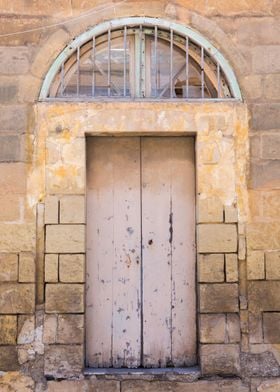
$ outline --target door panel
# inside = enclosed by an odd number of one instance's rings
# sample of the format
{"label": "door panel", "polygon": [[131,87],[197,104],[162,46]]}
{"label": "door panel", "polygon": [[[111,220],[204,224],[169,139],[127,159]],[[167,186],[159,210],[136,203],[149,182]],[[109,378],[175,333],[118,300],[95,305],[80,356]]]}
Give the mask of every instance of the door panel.
{"label": "door panel", "polygon": [[194,146],[192,138],[170,137],[148,138],[142,139],[142,198],[143,296],[143,354],[144,366],[150,367],[181,366],[194,364],[196,360],[195,354],[196,350],[195,291],[195,213],[194,202],[195,198],[194,159]]}
{"label": "door panel", "polygon": [[140,178],[140,138],[100,138],[89,139],[87,154],[89,158],[87,177],[88,184],[87,195],[87,275],[87,357],[89,366],[98,367],[140,367],[140,354],[141,340],[140,326],[141,304],[140,299],[141,295],[140,262],[141,251],[140,214],[140,194],[139,190]]}
{"label": "door panel", "polygon": [[88,139],[87,150],[87,321],[86,329],[87,349],[87,365],[94,367],[156,367],[192,365],[196,363],[195,276],[195,215],[194,142],[193,138],[177,137],[123,137],[117,138],[95,137]]}

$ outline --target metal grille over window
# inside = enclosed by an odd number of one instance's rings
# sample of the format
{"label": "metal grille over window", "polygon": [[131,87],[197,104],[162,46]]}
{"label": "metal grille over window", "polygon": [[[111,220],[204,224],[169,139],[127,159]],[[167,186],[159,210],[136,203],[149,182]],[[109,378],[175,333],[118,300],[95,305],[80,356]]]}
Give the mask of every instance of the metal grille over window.
{"label": "metal grille over window", "polygon": [[189,100],[226,99],[235,98],[221,65],[207,49],[203,47],[187,36],[183,36],[172,29],[144,25],[126,25],[119,28],[109,29],[103,33],[92,37],[91,39],[70,51],[70,55],[63,61],[51,84],[46,98],[67,100],[100,99],[146,99],[182,99]]}

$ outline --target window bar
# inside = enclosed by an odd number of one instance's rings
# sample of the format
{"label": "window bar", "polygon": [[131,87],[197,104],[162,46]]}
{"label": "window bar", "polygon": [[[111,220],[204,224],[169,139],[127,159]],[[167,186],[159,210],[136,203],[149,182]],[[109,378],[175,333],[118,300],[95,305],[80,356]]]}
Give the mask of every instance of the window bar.
{"label": "window bar", "polygon": [[190,38],[186,37],[186,98],[189,98],[189,39]]}
{"label": "window bar", "polygon": [[60,79],[60,96],[63,96],[64,90],[64,80],[65,76],[64,69],[64,64],[63,62],[61,66]]}
{"label": "window bar", "polygon": [[220,98],[221,96],[221,85],[220,70],[220,65],[221,64],[217,63],[217,82],[218,86],[217,91],[217,97]]}
{"label": "window bar", "polygon": [[126,59],[127,43],[127,26],[125,26],[124,29],[124,66],[123,73],[124,71],[123,87],[124,93],[123,91],[123,96],[126,97],[126,91],[127,85],[126,87],[127,81],[127,77],[126,73],[127,73],[126,65],[127,57]]}
{"label": "window bar", "polygon": [[80,93],[80,47],[78,47],[77,50],[77,82],[76,91],[77,97]]}
{"label": "window bar", "polygon": [[140,97],[143,98],[145,97],[145,35],[143,31],[143,27],[141,24],[139,32],[140,36],[139,38],[140,44],[140,88]]}
{"label": "window bar", "polygon": [[170,33],[170,98],[173,98],[173,31],[171,28]]}
{"label": "window bar", "polygon": [[156,99],[158,96],[158,52],[157,54],[158,48],[158,29],[156,25],[154,31],[155,49],[155,86],[156,90],[155,95]]}
{"label": "window bar", "polygon": [[201,98],[204,99],[204,87],[205,83],[204,78],[204,49],[205,48],[201,47]]}
{"label": "window bar", "polygon": [[107,80],[108,82],[108,97],[112,96],[111,95],[111,29],[109,29],[108,32],[108,49],[107,47],[108,53],[108,70],[107,68],[108,76],[107,74],[108,78]]}
{"label": "window bar", "polygon": [[95,97],[95,86],[96,82],[95,73],[95,66],[96,48],[96,40],[94,35],[92,43],[92,61],[93,65],[92,82],[92,97]]}

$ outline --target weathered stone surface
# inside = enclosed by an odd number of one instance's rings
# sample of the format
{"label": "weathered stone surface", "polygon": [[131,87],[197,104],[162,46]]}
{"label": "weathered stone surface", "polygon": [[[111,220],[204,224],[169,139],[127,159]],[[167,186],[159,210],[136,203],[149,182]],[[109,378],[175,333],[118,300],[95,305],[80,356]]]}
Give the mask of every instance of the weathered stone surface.
{"label": "weathered stone surface", "polygon": [[29,313],[33,313],[35,308],[35,289],[34,284],[18,283],[6,283],[0,285],[0,313],[5,314],[13,314],[20,313],[18,314]]}
{"label": "weathered stone surface", "polygon": [[58,199],[56,196],[47,196],[45,200],[45,224],[57,224],[58,222],[59,216],[58,208],[59,204]]}
{"label": "weathered stone surface", "polygon": [[58,315],[57,341],[57,343],[67,344],[74,343],[78,344],[82,344],[84,340],[84,315]]}
{"label": "weathered stone surface", "polygon": [[3,222],[7,222],[5,223],[18,221],[20,220],[24,202],[23,201],[23,197],[17,194],[9,194],[7,195],[0,195],[0,205],[5,205],[5,208],[0,210],[0,221]]}
{"label": "weathered stone surface", "polygon": [[267,130],[276,129],[280,128],[280,118],[279,107],[280,107],[279,103],[264,103],[260,104],[254,104],[252,108],[252,126],[254,130]]}
{"label": "weathered stone surface", "polygon": [[242,376],[249,377],[279,377],[280,373],[280,369],[279,365],[272,352],[263,352],[265,353],[257,354],[245,353],[241,353],[241,370]]}
{"label": "weathered stone surface", "polygon": [[225,214],[225,222],[228,223],[236,223],[238,220],[238,211],[236,207],[236,206],[231,205],[229,206],[225,206],[224,210]]}
{"label": "weathered stone surface", "polygon": [[5,74],[23,74],[28,72],[29,68],[29,58],[30,54],[29,50],[26,46],[18,47],[20,46],[15,47],[1,46],[0,49],[0,73]]}
{"label": "weathered stone surface", "polygon": [[[22,132],[26,131],[27,119],[27,109],[25,105],[11,105],[7,106],[0,106],[0,119],[1,117],[0,129],[6,131],[13,131]],[[2,177],[1,175],[0,178]]]}
{"label": "weathered stone surface", "polygon": [[17,330],[17,316],[6,315],[4,316],[0,316],[0,345],[11,345],[16,344]]}
{"label": "weathered stone surface", "polygon": [[0,282],[11,281],[17,281],[18,277],[18,255],[14,254],[0,253]]}
{"label": "weathered stone surface", "polygon": [[[2,135],[0,138],[0,162],[13,162],[20,161],[21,157],[21,152],[20,139],[18,136],[14,135]],[[1,94],[1,86],[0,88],[0,96]]]}
{"label": "weathered stone surface", "polygon": [[279,160],[263,160],[255,163],[253,161],[251,164],[251,183],[254,188],[273,189],[280,189],[279,168]]}
{"label": "weathered stone surface", "polygon": [[45,281],[48,282],[58,282],[58,254],[46,254],[45,257]]}
{"label": "weathered stone surface", "polygon": [[[7,371],[18,370],[19,368],[17,352],[15,344],[10,346],[0,346],[0,371]],[[0,382],[0,387],[1,385],[1,380]]]}
{"label": "weathered stone surface", "polygon": [[280,45],[269,45],[263,46],[259,45],[254,47],[252,53],[252,60],[253,72],[257,74],[261,73],[268,74],[280,72]]}
{"label": "weathered stone surface", "polygon": [[215,382],[201,381],[193,383],[185,383],[173,381],[174,382],[162,381],[152,381],[154,382],[135,380],[127,381],[122,382],[122,392],[164,392],[168,391],[177,392],[217,392],[218,384],[219,383]]}
{"label": "weathered stone surface", "polygon": [[264,252],[260,251],[252,251],[248,253],[247,260],[247,278],[250,280],[255,280],[264,279],[265,275],[264,256]]}
{"label": "weathered stone surface", "polygon": [[204,313],[210,313],[233,312],[238,312],[239,307],[238,296],[238,285],[234,283],[228,283],[224,284],[222,283],[220,284],[200,284],[200,311]]}
{"label": "weathered stone surface", "polygon": [[217,374],[226,375],[238,375],[240,371],[240,358],[239,345],[231,344],[224,345],[220,344],[202,345],[200,351],[201,364],[202,374],[205,375]]}
{"label": "weathered stone surface", "polygon": [[257,392],[279,392],[280,390],[280,379],[276,379],[272,380],[269,380],[261,382],[257,389]]}
{"label": "weathered stone surface", "polygon": [[198,267],[198,271],[199,281],[202,282],[224,282],[224,255],[222,254],[210,254],[208,255],[199,255]]}
{"label": "weathered stone surface", "polygon": [[60,223],[85,223],[85,200],[84,196],[64,196],[64,197],[60,199]]}
{"label": "weathered stone surface", "polygon": [[275,343],[280,344],[280,313],[263,313],[263,321],[264,341],[266,343]]}
{"label": "weathered stone surface", "polygon": [[34,251],[35,245],[35,224],[8,224],[0,223],[0,248],[2,252],[8,252],[13,253],[23,251]]}
{"label": "weathered stone surface", "polygon": [[266,279],[269,280],[279,280],[280,278],[280,251],[276,251],[274,252],[266,252],[265,256],[266,266]]}
{"label": "weathered stone surface", "polygon": [[205,314],[200,316],[200,343],[224,343],[226,339],[226,316],[223,314],[217,314],[213,315]]}
{"label": "weathered stone surface", "polygon": [[218,223],[223,222],[223,205],[220,199],[219,198],[215,198],[211,198],[203,199],[199,199],[198,202],[198,222],[201,223]]}
{"label": "weathered stone surface", "polygon": [[256,222],[248,224],[247,229],[247,244],[249,249],[256,250],[265,250],[267,249],[272,250],[276,250],[280,249],[280,222]]}
{"label": "weathered stone surface", "polygon": [[228,341],[230,343],[239,343],[241,339],[240,326],[239,314],[227,314],[226,326]]}
{"label": "weathered stone surface", "polygon": [[45,346],[45,355],[44,372],[46,376],[50,376],[56,378],[68,378],[72,377],[79,376],[82,370],[83,364],[83,347],[80,345],[52,345],[48,346]]}
{"label": "weathered stone surface", "polygon": [[80,283],[84,282],[85,278],[85,256],[80,254],[74,255],[67,254],[65,255],[60,255],[59,260],[59,277],[61,282],[76,282]]}
{"label": "weathered stone surface", "polygon": [[248,284],[248,294],[249,310],[253,312],[256,311],[280,311],[280,300],[279,302],[280,294],[280,281],[250,281]]}
{"label": "weathered stone surface", "polygon": [[[88,387],[88,382],[84,380],[80,381],[69,380],[64,380],[62,381],[48,381],[47,386],[47,391],[50,392],[89,392]],[[106,389],[103,389],[104,392],[106,392]],[[107,381],[108,384],[111,381]],[[96,391],[96,390],[97,389],[93,390]]]}
{"label": "weathered stone surface", "polygon": [[46,284],[46,312],[51,313],[82,313],[84,310],[84,284]]}
{"label": "weathered stone surface", "polygon": [[[0,163],[0,193],[6,195],[7,193],[16,194],[24,194],[26,190],[26,165],[23,163]],[[1,119],[1,113],[0,116]]]}
{"label": "weathered stone surface", "polygon": [[272,220],[278,220],[278,216],[280,219],[280,189],[276,190],[262,193],[262,198],[263,216],[264,216],[271,219]]}
{"label": "weathered stone surface", "polygon": [[27,253],[20,253],[19,258],[19,282],[35,282],[35,261],[33,253],[29,253],[25,252]]}
{"label": "weathered stone surface", "polygon": [[271,135],[264,135],[262,138],[262,157],[265,159],[280,159],[280,135],[278,134],[275,134]]}
{"label": "weathered stone surface", "polygon": [[56,343],[57,329],[57,315],[55,314],[45,314],[44,318],[43,337],[43,342],[46,344],[52,344]]}
{"label": "weathered stone surface", "polygon": [[85,225],[46,225],[46,253],[83,253],[85,250]]}
{"label": "weathered stone surface", "polygon": [[17,343],[20,344],[28,344],[34,342],[35,318],[34,316],[20,315],[18,318],[18,332]]}
{"label": "weathered stone surface", "polygon": [[0,390],[4,392],[32,392],[35,386],[34,380],[31,377],[26,375],[21,372],[9,372],[5,373],[0,374]]}
{"label": "weathered stone surface", "polygon": [[236,225],[230,224],[199,224],[198,227],[198,249],[199,253],[233,253],[237,251],[237,232]]}
{"label": "weathered stone surface", "polygon": [[111,380],[104,380],[93,379],[89,380],[89,385],[88,387],[90,392],[92,390],[98,392],[120,392],[121,390],[120,383],[119,381]]}
{"label": "weathered stone surface", "polygon": [[280,75],[278,74],[269,74],[271,75],[267,75],[264,80],[264,93],[266,98],[270,100],[273,99],[278,99],[279,95],[280,83]]}
{"label": "weathered stone surface", "polygon": [[225,256],[226,274],[226,281],[229,282],[238,282],[238,262],[237,255],[235,254],[226,254]]}

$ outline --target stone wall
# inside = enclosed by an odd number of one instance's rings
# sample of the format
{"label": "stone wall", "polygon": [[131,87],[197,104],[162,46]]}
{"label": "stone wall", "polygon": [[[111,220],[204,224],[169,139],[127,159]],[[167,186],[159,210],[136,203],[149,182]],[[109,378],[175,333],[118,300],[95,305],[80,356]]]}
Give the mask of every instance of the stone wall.
{"label": "stone wall", "polygon": [[[1,1],[0,48],[0,219],[0,369],[6,372],[0,375],[0,390],[27,391],[36,387],[37,391],[89,390],[112,391],[197,391],[278,391],[280,372],[280,181],[279,177],[280,141],[279,131],[280,125],[280,8],[278,0],[254,0],[233,2],[180,0],[174,1],[136,1],[116,2],[69,0],[27,2],[22,0]],[[73,110],[61,107],[55,111],[34,108],[44,76],[58,53],[76,36],[101,21],[131,15],[155,16],[177,21],[198,30],[224,54],[236,73],[249,114],[250,162],[246,161],[246,132],[242,131],[244,115],[235,115],[234,120],[221,116],[221,109],[204,108],[207,114],[198,113],[195,121],[186,113],[191,132],[199,132],[211,123],[210,139],[205,132],[197,154],[208,167],[202,191],[198,189],[198,276],[200,363],[203,377],[226,374],[243,379],[185,382],[180,381],[116,380],[98,380],[93,377],[78,381],[47,382],[47,378],[82,377],[84,331],[83,304],[84,270],[84,173],[81,161],[77,161],[77,151],[84,155],[84,137],[78,131],[93,132],[89,125],[82,122],[74,129],[61,114]],[[234,187],[225,191],[218,186],[230,175],[231,158],[222,160],[218,149],[218,161],[224,168],[217,180],[214,170],[217,153],[215,147],[221,132],[226,143],[229,122],[234,127],[235,173]],[[94,119],[95,126],[110,131],[106,119],[112,115],[112,108],[103,106]],[[64,165],[56,147],[61,146],[68,163]],[[210,177],[218,190],[206,188]],[[176,123],[176,130],[180,132],[186,123]],[[154,117],[146,110],[147,123]],[[44,25],[54,25],[50,28],[35,30]],[[83,14],[82,18],[75,21],[70,19]],[[8,34],[28,30],[22,34]],[[75,250],[70,238],[75,239]],[[118,124],[121,133],[123,124]]]}

